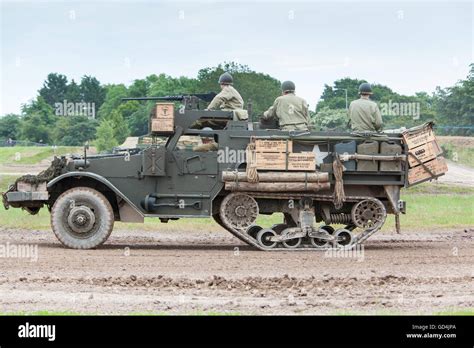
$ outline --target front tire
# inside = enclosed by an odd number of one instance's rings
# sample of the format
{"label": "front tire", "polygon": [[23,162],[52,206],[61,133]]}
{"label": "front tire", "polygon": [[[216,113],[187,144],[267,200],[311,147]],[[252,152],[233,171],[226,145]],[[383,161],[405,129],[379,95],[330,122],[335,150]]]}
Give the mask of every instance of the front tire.
{"label": "front tire", "polygon": [[94,248],[104,243],[108,238],[113,230],[114,220],[114,213],[111,205],[104,195],[96,190],[86,187],[77,187],[66,191],[58,197],[51,210],[51,224],[53,232],[61,243],[69,248],[78,249],[89,249]]}

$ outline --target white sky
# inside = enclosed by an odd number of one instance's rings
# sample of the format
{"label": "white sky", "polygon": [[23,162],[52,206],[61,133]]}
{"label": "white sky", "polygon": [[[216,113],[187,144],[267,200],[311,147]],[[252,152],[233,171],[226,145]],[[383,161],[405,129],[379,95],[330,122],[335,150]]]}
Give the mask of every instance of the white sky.
{"label": "white sky", "polygon": [[437,86],[446,87],[467,76],[469,64],[473,62],[474,5],[472,1],[368,2],[345,1],[333,2],[247,1],[242,3],[201,1],[183,2],[148,1],[70,1],[13,2],[1,0],[1,67],[0,115],[19,112],[21,105],[36,95],[48,73],[59,72],[77,81],[85,74],[95,76],[103,83],[130,83],[134,80],[152,74],[166,73],[170,75],[195,77],[200,68],[214,66],[225,61],[237,61],[259,72],[267,73],[281,80],[291,79],[296,82],[297,92],[314,107],[325,85],[343,77],[353,77],[387,85],[399,93],[410,95],[418,91],[433,92]]}

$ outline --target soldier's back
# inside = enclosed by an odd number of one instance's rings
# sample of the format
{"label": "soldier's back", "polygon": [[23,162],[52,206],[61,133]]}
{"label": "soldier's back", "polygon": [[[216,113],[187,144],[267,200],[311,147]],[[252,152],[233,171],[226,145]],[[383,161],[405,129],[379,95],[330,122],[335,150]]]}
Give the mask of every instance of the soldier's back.
{"label": "soldier's back", "polygon": [[291,93],[280,96],[276,100],[276,111],[279,121],[281,127],[292,124],[308,124],[307,106],[307,102],[302,98]]}
{"label": "soldier's back", "polygon": [[220,94],[223,98],[224,102],[224,105],[220,108],[223,110],[235,110],[242,109],[244,104],[244,103],[243,99],[238,91],[232,86],[226,86],[220,93]]}
{"label": "soldier's back", "polygon": [[360,131],[375,131],[374,123],[376,122],[376,115],[378,108],[376,103],[368,99],[361,98],[351,102],[349,109],[349,114],[351,122],[351,126],[353,130]]}

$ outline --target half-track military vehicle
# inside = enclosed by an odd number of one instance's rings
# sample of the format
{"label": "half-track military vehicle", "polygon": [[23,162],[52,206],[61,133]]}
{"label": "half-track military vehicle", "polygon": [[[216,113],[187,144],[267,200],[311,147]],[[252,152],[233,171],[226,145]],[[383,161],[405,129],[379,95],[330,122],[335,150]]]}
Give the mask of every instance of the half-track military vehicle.
{"label": "half-track military vehicle", "polygon": [[[21,208],[34,215],[44,206],[50,210],[52,231],[65,246],[78,249],[94,248],[104,243],[112,232],[115,221],[140,223],[147,217],[157,218],[163,223],[184,218],[213,218],[218,224],[244,242],[262,250],[324,250],[330,248],[351,248],[364,242],[384,225],[388,213],[395,215],[396,229],[400,231],[399,216],[406,212],[406,205],[400,198],[400,189],[442,176],[448,169],[433,133],[433,123],[427,123],[400,133],[363,133],[345,132],[283,131],[265,126],[258,122],[234,120],[233,111],[210,111],[198,107],[209,99],[204,94],[155,98],[158,102],[149,119],[150,141],[146,148],[125,150],[112,154],[88,155],[86,147],[83,154],[55,158],[50,168],[37,175],[26,175],[18,179],[3,195],[4,208]],[[211,138],[216,145],[207,152],[180,145],[182,137]],[[281,222],[272,226],[256,225],[259,214],[269,215],[281,212]]]}

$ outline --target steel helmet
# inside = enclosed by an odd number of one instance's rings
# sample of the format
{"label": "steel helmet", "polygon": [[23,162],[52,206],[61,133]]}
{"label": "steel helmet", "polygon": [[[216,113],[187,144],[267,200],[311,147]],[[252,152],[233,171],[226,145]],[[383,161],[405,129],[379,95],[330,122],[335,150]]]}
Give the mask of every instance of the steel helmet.
{"label": "steel helmet", "polygon": [[231,74],[227,72],[224,73],[220,75],[218,83],[221,84],[232,84],[233,82],[233,78]]}
{"label": "steel helmet", "polygon": [[209,127],[205,127],[201,129],[200,137],[203,138],[213,138],[213,129]]}
{"label": "steel helmet", "polygon": [[362,94],[373,94],[371,85],[368,83],[362,83],[359,87],[359,93]]}
{"label": "steel helmet", "polygon": [[284,81],[281,86],[282,91],[285,92],[294,92],[295,90],[295,84],[291,81]]}

